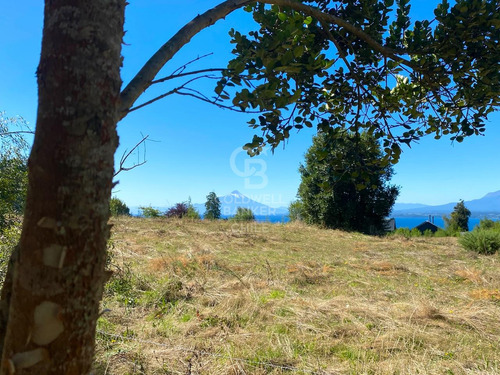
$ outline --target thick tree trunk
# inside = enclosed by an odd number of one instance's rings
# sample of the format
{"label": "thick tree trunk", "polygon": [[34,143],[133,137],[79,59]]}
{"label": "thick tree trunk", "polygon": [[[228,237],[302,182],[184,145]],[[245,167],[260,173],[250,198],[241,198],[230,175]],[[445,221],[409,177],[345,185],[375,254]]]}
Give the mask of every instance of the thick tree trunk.
{"label": "thick tree trunk", "polygon": [[2,374],[87,374],[93,361],[95,328],[105,277],[106,244],[109,236],[108,220],[114,161],[113,157],[118,141],[116,130],[121,82],[120,77],[121,54],[125,0],[46,0],[41,59],[38,71],[39,103],[35,140],[29,160],[29,187],[23,228],[17,260],[2,291],[2,315],[4,326],[0,333],[3,345],[2,360]]}

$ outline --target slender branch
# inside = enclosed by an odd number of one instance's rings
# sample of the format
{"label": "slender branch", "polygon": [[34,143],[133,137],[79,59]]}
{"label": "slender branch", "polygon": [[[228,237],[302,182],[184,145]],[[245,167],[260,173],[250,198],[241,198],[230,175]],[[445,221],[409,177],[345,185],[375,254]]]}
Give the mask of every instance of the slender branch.
{"label": "slender branch", "polygon": [[0,137],[5,136],[20,134],[34,134],[34,131],[12,131],[8,132],[4,132],[0,133]]}
{"label": "slender branch", "polygon": [[153,55],[124,89],[121,94],[120,118],[125,117],[129,109],[141,94],[148,88],[155,77],[165,64],[185,45],[197,34],[202,30],[212,25],[217,21],[225,17],[233,11],[253,2],[252,0],[227,0],[202,14],[196,17],[182,28]]}
{"label": "slender branch", "polygon": [[210,78],[209,74],[204,76],[201,76],[193,78],[194,79],[189,80],[180,86],[169,91],[144,103],[135,107],[131,108],[128,112],[130,112],[135,111],[153,103],[157,101],[173,94],[178,93],[181,89],[185,88],[188,84],[199,79],[206,78]]}
{"label": "slender branch", "polygon": [[[121,93],[120,119],[124,118],[140,95],[151,85],[155,77],[164,65],[185,45],[197,34],[202,30],[212,25],[219,20],[225,17],[233,11],[251,3],[256,2],[251,0],[226,0],[215,7],[196,17],[182,28],[151,57]],[[338,17],[323,12],[317,9],[294,0],[258,0],[258,2],[286,7],[302,12],[311,16],[320,21],[337,25],[345,29],[364,41],[372,48],[383,55],[401,63],[415,70],[419,70],[412,62],[405,59],[398,55],[393,50],[383,46],[376,41],[363,31]]]}
{"label": "slender branch", "polygon": [[184,72],[184,71],[189,65],[211,55],[213,55],[213,53],[208,53],[206,54],[201,56],[197,56],[197,57],[189,61],[176,69],[172,74],[173,75]]}
{"label": "slender branch", "polygon": [[127,160],[131,155],[140,145],[144,143],[144,145],[146,141],[149,137],[149,135],[145,135],[130,151],[125,150],[120,160],[119,166],[118,170],[114,173],[113,177],[116,177],[120,172],[125,171],[129,171],[140,166],[145,164],[146,163],[145,156],[144,154],[144,161],[136,163],[130,167],[126,167],[124,166]]}
{"label": "slender branch", "polygon": [[160,79],[152,81],[151,85],[165,82],[166,81],[186,76],[205,73],[216,72],[221,72],[226,71],[229,69],[221,68],[212,68],[210,69],[204,69],[190,72],[175,74],[170,75]]}
{"label": "slender branch", "polygon": [[249,110],[242,110],[232,106],[229,106],[221,104],[209,99],[204,95],[193,89],[185,88],[183,89],[194,91],[192,92],[187,92],[177,91],[176,94],[184,96],[189,96],[214,105],[220,108],[226,109],[237,112],[242,113],[248,113],[253,114],[262,113],[265,111]]}
{"label": "slender branch", "polygon": [[176,93],[179,88],[175,88],[167,92],[148,101],[144,103],[134,107],[129,110],[128,109],[128,113],[138,110],[159,100]]}

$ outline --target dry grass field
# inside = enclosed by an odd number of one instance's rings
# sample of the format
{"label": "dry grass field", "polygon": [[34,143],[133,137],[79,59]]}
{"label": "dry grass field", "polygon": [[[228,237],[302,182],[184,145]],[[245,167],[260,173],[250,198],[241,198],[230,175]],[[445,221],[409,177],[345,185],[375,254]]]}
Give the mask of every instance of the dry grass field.
{"label": "dry grass field", "polygon": [[429,238],[373,237],[294,224],[269,224],[121,218],[114,220],[113,236],[110,242],[110,265],[113,275],[106,287],[98,331],[95,374],[367,374],[500,374],[500,255],[484,256],[463,250],[454,238]]}

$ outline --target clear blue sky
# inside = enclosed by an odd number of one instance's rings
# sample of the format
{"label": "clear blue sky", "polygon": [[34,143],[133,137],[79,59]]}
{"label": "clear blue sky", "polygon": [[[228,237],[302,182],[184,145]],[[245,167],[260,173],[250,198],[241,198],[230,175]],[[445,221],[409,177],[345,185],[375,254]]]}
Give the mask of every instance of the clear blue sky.
{"label": "clear blue sky", "polygon": [[[147,163],[138,169],[120,174],[115,194],[130,206],[147,205],[168,206],[191,197],[194,203],[204,203],[206,194],[213,190],[220,196],[236,189],[253,198],[275,206],[287,205],[295,196],[300,181],[298,167],[315,131],[308,130],[292,135],[285,148],[251,160],[238,150],[252,138],[253,132],[246,124],[249,116],[216,108],[191,98],[172,96],[131,114],[119,124],[120,144],[117,157],[147,133],[155,142],[147,143]],[[497,159],[500,136],[500,113],[495,113],[487,127],[486,136],[470,138],[461,144],[451,144],[449,140],[426,139],[406,150],[397,166],[393,182],[402,187],[398,202],[436,204],[478,198],[492,191],[500,190],[500,176]],[[39,57],[43,16],[42,2],[38,0],[4,1],[0,3],[0,111],[6,111],[8,116],[21,115],[34,126],[36,118],[37,96],[35,72]],[[152,54],[182,26],[198,14],[218,3],[213,0],[131,0],[126,15],[123,79],[126,83]],[[247,30],[252,26],[251,16],[243,11],[238,11],[195,37],[163,71],[168,73],[198,56],[213,52],[213,55],[194,64],[192,68],[223,67],[230,54],[228,30],[232,27]],[[436,0],[430,1],[413,1],[412,13],[418,18],[431,17]],[[149,95],[161,93],[161,88],[148,91]],[[210,86],[202,85],[206,92],[210,94]],[[165,92],[173,86],[165,85]]]}

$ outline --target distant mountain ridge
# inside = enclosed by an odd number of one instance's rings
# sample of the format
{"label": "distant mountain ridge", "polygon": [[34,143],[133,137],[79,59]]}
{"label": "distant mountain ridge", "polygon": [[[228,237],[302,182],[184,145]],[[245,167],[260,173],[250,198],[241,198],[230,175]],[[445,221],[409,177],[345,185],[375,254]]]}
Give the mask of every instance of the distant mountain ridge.
{"label": "distant mountain ridge", "polygon": [[422,204],[416,203],[395,203],[393,207],[393,211],[399,211],[403,210],[420,208],[429,207],[429,205]]}
{"label": "distant mountain ridge", "polygon": [[[488,193],[481,198],[468,201],[464,201],[466,207],[470,210],[473,217],[500,217],[500,190],[498,191]],[[447,215],[452,212],[457,202],[452,202],[447,204],[432,206],[426,205],[422,205],[419,207],[404,207],[403,204],[395,205],[392,216],[406,216],[429,215]]]}

